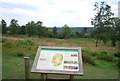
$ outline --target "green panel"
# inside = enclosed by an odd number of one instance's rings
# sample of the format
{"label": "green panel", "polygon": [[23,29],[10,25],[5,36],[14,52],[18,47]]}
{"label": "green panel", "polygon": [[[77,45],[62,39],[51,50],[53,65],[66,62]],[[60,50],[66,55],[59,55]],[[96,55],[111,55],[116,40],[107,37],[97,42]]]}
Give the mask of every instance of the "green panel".
{"label": "green panel", "polygon": [[62,49],[40,49],[43,51],[60,51],[73,52],[78,52],[78,50],[74,50]]}

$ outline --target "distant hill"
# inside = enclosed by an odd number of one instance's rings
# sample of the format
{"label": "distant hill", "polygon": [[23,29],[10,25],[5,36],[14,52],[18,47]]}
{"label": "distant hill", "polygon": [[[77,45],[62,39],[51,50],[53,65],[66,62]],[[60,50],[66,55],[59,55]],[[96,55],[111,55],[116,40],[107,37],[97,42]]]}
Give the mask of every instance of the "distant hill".
{"label": "distant hill", "polygon": [[[87,28],[88,31],[90,31],[94,29],[94,27],[69,27],[74,31],[80,31],[84,29],[85,28]],[[57,27],[57,30],[60,31],[62,27]],[[52,29],[51,30],[55,27],[48,27],[48,29]]]}

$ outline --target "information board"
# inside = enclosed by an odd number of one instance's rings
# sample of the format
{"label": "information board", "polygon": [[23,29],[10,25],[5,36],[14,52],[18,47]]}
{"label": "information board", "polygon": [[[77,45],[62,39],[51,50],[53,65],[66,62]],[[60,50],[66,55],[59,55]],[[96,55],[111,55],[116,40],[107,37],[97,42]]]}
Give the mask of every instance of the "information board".
{"label": "information board", "polygon": [[82,59],[81,52],[81,48],[79,47],[39,47],[34,61],[31,72],[40,73],[52,73],[65,74],[69,74],[73,75],[71,74],[78,75],[83,75]]}

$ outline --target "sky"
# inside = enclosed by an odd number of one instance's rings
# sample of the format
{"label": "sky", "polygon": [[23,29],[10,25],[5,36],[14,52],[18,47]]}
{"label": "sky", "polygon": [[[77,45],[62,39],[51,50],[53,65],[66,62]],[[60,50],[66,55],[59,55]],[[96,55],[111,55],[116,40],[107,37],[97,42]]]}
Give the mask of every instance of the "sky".
{"label": "sky", "polygon": [[[57,27],[61,27],[65,24],[66,24],[70,27],[94,27],[91,24],[91,18],[93,18],[95,14],[95,11],[93,11],[94,7],[94,3],[96,2],[100,3],[102,0],[0,0],[0,20],[3,19],[7,22],[7,26],[8,24],[9,26],[11,19],[15,19],[18,20],[18,24],[21,26],[26,24],[31,21],[37,22],[38,21],[42,21],[44,26],[48,27],[52,27],[56,26]],[[104,0],[108,5],[112,6],[111,7],[112,12],[113,12],[115,17],[118,17],[118,4],[119,0]]]}

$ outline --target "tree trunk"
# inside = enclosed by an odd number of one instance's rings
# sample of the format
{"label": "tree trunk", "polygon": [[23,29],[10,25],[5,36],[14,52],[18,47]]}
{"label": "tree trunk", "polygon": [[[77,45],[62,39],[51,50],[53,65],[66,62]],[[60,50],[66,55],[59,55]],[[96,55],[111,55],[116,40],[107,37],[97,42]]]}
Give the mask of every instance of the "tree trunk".
{"label": "tree trunk", "polygon": [[96,48],[98,45],[98,37],[96,40]]}
{"label": "tree trunk", "polygon": [[103,42],[105,44],[108,42],[104,39]]}

